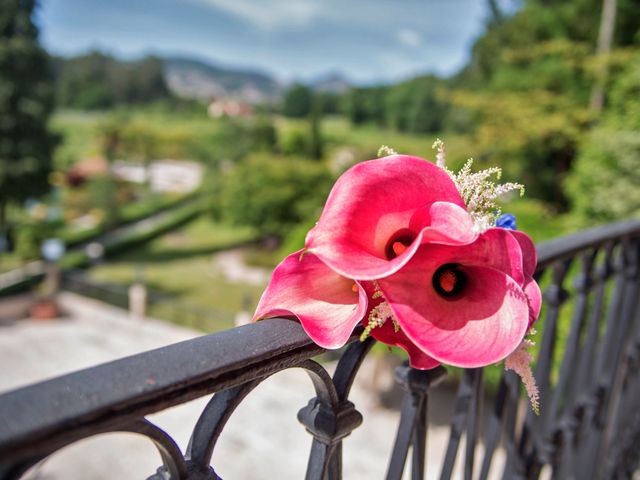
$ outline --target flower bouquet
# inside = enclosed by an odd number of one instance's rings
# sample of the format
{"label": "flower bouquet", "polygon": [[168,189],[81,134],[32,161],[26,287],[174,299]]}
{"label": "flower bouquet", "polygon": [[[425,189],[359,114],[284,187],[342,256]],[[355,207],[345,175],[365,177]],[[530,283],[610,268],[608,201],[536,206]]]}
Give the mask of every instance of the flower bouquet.
{"label": "flower bouquet", "polygon": [[337,349],[346,343],[357,326],[363,326],[361,341],[370,336],[383,343],[404,348],[414,369],[431,369],[442,363],[465,368],[481,367],[505,360],[505,367],[516,371],[523,379],[535,411],[538,395],[529,366],[532,357],[525,349],[533,343],[526,338],[540,312],[541,294],[533,276],[536,265],[536,252],[531,238],[515,229],[515,217],[501,214],[495,200],[508,191],[523,190],[522,185],[513,183],[497,184],[490,179],[501,174],[497,167],[473,173],[471,158],[457,174],[446,168],[444,144],[438,139],[433,145],[437,152],[435,164],[416,157],[397,154],[387,147],[381,147],[380,158],[356,164],[339,177],[331,191],[318,222],[307,234],[305,248],[286,257],[277,267],[258,305],[254,320],[283,316],[295,316],[312,340],[324,348]]}

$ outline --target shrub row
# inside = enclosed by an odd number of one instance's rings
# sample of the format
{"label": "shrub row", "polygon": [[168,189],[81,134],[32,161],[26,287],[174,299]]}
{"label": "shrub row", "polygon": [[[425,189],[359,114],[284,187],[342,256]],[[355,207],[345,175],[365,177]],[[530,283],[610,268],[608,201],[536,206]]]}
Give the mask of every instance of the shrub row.
{"label": "shrub row", "polygon": [[[118,225],[126,225],[177,206],[183,204],[191,202],[199,196],[199,192],[194,192],[181,197],[177,201],[175,197],[167,197],[160,199],[156,199],[152,202],[131,203],[123,207],[120,211]],[[58,237],[63,240],[68,247],[72,247],[82,243],[88,242],[100,235],[107,233],[108,226],[105,222],[91,227],[80,230],[71,230],[65,229],[58,233]]]}

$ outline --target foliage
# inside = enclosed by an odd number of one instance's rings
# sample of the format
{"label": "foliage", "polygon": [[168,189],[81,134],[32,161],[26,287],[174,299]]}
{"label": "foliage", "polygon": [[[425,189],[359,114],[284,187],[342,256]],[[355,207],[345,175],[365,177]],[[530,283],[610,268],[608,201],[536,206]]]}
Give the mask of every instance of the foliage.
{"label": "foliage", "polygon": [[582,135],[588,124],[589,116],[586,108],[578,108],[565,98],[556,96],[544,91],[538,90],[524,94],[517,92],[506,92],[499,95],[458,92],[453,98],[457,103],[477,112],[482,118],[475,130],[473,154],[481,166],[502,165],[506,180],[519,181],[526,185],[528,195],[548,202],[559,207],[567,205],[562,183],[570,168]]}
{"label": "foliage", "polygon": [[560,209],[568,207],[563,185],[564,179],[570,170],[579,144],[590,120],[587,109],[591,80],[588,68],[589,55],[592,49],[581,35],[567,39],[567,30],[555,24],[563,18],[550,18],[552,8],[539,8],[535,2],[528,2],[524,8],[507,21],[492,26],[474,47],[472,62],[462,76],[467,78],[452,96],[455,104],[473,112],[476,122],[475,134],[477,154],[483,160],[503,165],[507,179],[517,179],[527,185],[529,195],[546,201]]}
{"label": "foliage", "polygon": [[237,225],[249,225],[254,227],[262,234],[283,237],[291,228],[314,215],[318,215],[332,182],[332,177],[325,165],[293,157],[284,157],[280,158],[257,154],[238,164],[220,179],[221,191],[221,217]]}
{"label": "foliage", "polygon": [[316,92],[315,96],[321,107],[321,113],[326,114],[335,115],[341,113],[341,95],[337,93],[329,92]]}
{"label": "foliage", "polygon": [[380,125],[386,125],[403,132],[424,133],[441,131],[450,105],[444,100],[443,89],[445,82],[433,76],[423,76],[389,87],[352,88],[343,97],[343,110],[353,124],[373,123]]}
{"label": "foliage", "polygon": [[308,151],[308,136],[306,132],[299,128],[288,129],[286,134],[282,136],[281,145],[280,147],[282,152],[287,155],[304,156]]}
{"label": "foliage", "polygon": [[269,117],[265,116],[259,116],[252,125],[252,130],[251,135],[253,138],[253,144],[255,150],[272,152],[276,150],[278,142],[278,133],[275,126]]}
{"label": "foliage", "polygon": [[[160,195],[156,194],[144,199],[133,202],[128,202],[120,206],[118,210],[118,224],[121,225],[138,221],[164,211],[192,201],[197,198],[198,192],[178,198],[174,195]],[[67,246],[71,246],[88,241],[100,235],[107,233],[108,227],[104,221],[102,221],[91,227],[80,229],[71,229],[65,226],[57,231],[56,235],[64,241]]]}
{"label": "foliage", "polygon": [[48,178],[52,165],[52,154],[57,139],[48,130],[47,123],[53,107],[53,97],[50,85],[50,73],[46,55],[38,43],[38,29],[31,19],[36,5],[35,0],[4,0],[0,12],[0,94],[0,229],[4,228],[4,208],[9,201],[20,202],[30,197],[39,197],[49,189]]}
{"label": "foliage", "polygon": [[372,87],[370,88],[351,88],[343,97],[343,111],[352,123],[356,125],[367,123],[374,123],[380,125],[385,124],[385,106],[384,99],[389,87]]}
{"label": "foliage", "polygon": [[53,58],[56,70],[56,82],[58,103],[62,106],[83,109],[105,109],[120,104],[132,104],[147,103],[171,97],[164,79],[162,61],[154,57],[146,57],[140,60],[130,61],[121,61],[100,52],[92,52],[88,54],[68,59]]}
{"label": "foliage", "polygon": [[310,113],[309,120],[310,127],[309,134],[309,141],[308,156],[313,159],[318,160],[323,159],[324,149],[324,144],[321,131],[321,109],[322,107],[316,99]]}
{"label": "foliage", "polygon": [[[453,97],[456,104],[473,112],[477,126],[474,137],[481,158],[504,166],[508,178],[517,178],[527,185],[529,194],[561,209],[568,208],[565,180],[570,175],[579,154],[592,141],[587,133],[594,120],[587,108],[592,87],[601,61],[594,54],[602,4],[602,0],[575,0],[571,2],[529,0],[512,16],[489,24],[487,31],[474,45],[471,62],[456,80],[457,93]],[[631,0],[619,0],[613,48],[638,44],[637,26],[640,21],[640,7]],[[624,62],[619,54],[613,54],[609,70],[612,84],[618,83]],[[616,93],[610,89],[609,115],[614,114]],[[582,196],[590,197],[589,190],[582,190]]]}
{"label": "foliage", "polygon": [[81,159],[103,156],[108,158],[134,160],[142,163],[161,158],[172,158],[197,160],[215,169],[222,160],[238,161],[252,151],[275,151],[278,147],[278,133],[271,118],[265,115],[247,119],[235,119],[231,118],[213,119],[207,117],[202,106],[195,111],[185,105],[185,111],[167,111],[160,106],[131,109],[120,108],[107,112],[60,112],[53,118],[56,131],[64,134],[65,141],[57,161],[57,168],[66,169]]}
{"label": "foliage", "polygon": [[640,135],[637,131],[640,127],[640,53],[616,52],[613,68],[616,74],[610,85],[609,104],[600,124],[592,130],[580,147],[574,169],[566,184],[575,214],[585,223],[604,222],[632,216],[640,216]]}
{"label": "foliage", "polygon": [[613,53],[609,62],[609,68],[614,74],[609,86],[609,100],[603,123],[616,128],[640,131],[640,49],[619,49]]}
{"label": "foliage", "polygon": [[281,119],[279,122],[279,144],[277,150],[286,155],[304,157],[316,160],[321,160],[325,155],[327,139],[323,130],[324,119],[322,116],[322,105],[317,96],[314,100],[312,109],[308,117],[303,119],[293,119],[289,120]]}
{"label": "foliage", "polygon": [[637,131],[618,131],[603,126],[593,131],[582,147],[573,173],[568,182],[568,186],[571,196],[575,213],[589,223],[610,221],[621,218],[640,215],[640,136]]}
{"label": "foliage", "polygon": [[[199,215],[204,211],[205,205],[203,201],[195,201],[171,210],[170,214],[164,216],[158,221],[145,225],[127,230],[111,238],[104,244],[105,250],[105,255],[109,256],[130,250],[132,248],[145,243],[167,232],[177,228],[187,223]],[[60,261],[60,267],[65,269],[78,268],[85,266],[89,263],[89,258],[86,252],[82,250],[75,250],[67,253]]]}
{"label": "foliage", "polygon": [[309,87],[301,84],[295,84],[286,91],[283,101],[282,112],[285,116],[299,118],[308,116],[312,109],[313,95]]}
{"label": "foliage", "polygon": [[99,143],[98,125],[102,125],[106,114],[98,112],[63,111],[57,110],[52,117],[51,127],[54,132],[61,137],[62,141],[55,151],[53,165],[55,170],[65,171],[84,158],[96,157],[101,154],[102,147]]}
{"label": "foliage", "polygon": [[385,114],[387,124],[400,131],[419,133],[431,133],[441,131],[448,107],[447,103],[441,99],[438,89],[442,81],[432,76],[426,76],[396,85],[390,89],[386,97]]}
{"label": "foliage", "polygon": [[26,261],[39,258],[40,254],[40,246],[42,242],[46,237],[42,234],[42,230],[38,225],[31,223],[26,223],[17,227],[15,233],[15,253],[21,260]]}
{"label": "foliage", "polygon": [[102,175],[92,178],[88,183],[88,199],[90,207],[99,210],[102,214],[102,221],[107,228],[111,228],[117,224],[119,219],[119,210],[117,198],[118,192],[117,180],[110,175]]}
{"label": "foliage", "polygon": [[[405,132],[428,133],[446,129],[470,135],[472,147],[469,151],[480,167],[497,164],[503,167],[506,179],[525,183],[529,196],[543,200],[560,212],[569,207],[565,183],[595,119],[588,109],[591,90],[604,61],[609,70],[608,99],[604,115],[606,124],[628,129],[638,128],[639,108],[637,104],[639,79],[630,72],[638,65],[640,8],[634,0],[619,0],[612,55],[606,60],[595,56],[602,0],[524,0],[513,14],[500,12],[500,2],[491,2],[493,16],[472,49],[470,62],[459,74],[449,79],[425,76],[387,87],[354,88],[343,96],[344,112],[354,125],[373,123]],[[623,116],[628,119],[634,118],[634,125],[620,123]],[[384,143],[394,144],[385,137]]]}

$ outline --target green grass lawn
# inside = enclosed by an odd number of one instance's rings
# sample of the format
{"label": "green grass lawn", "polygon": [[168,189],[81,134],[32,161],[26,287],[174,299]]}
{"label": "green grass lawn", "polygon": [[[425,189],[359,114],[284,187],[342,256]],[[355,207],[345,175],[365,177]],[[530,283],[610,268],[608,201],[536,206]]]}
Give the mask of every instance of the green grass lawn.
{"label": "green grass lawn", "polygon": [[[338,148],[349,147],[354,148],[357,156],[356,160],[364,160],[375,158],[380,146],[386,145],[398,152],[422,157],[433,160],[436,152],[432,149],[433,142],[439,137],[446,143],[448,163],[451,168],[460,168],[468,158],[474,154],[469,136],[455,133],[429,134],[416,134],[399,132],[392,129],[369,124],[356,126],[352,125],[344,116],[329,116],[322,119],[322,134],[328,147],[329,155]],[[305,132],[309,129],[308,120],[292,119],[279,116],[276,120],[277,131],[282,138],[294,130]]]}
{"label": "green grass lawn", "polygon": [[0,273],[6,272],[22,266],[25,262],[21,259],[15,254],[11,252],[5,252],[0,254]]}
{"label": "green grass lawn", "polygon": [[218,129],[220,122],[208,117],[204,105],[201,113],[182,113],[149,107],[143,108],[123,108],[110,111],[86,112],[70,110],[58,110],[52,118],[51,126],[54,131],[62,136],[62,140],[55,152],[54,163],[57,169],[64,170],[79,160],[103,155],[102,130],[109,124],[117,123],[123,127],[121,142],[130,145],[136,135],[150,135],[153,141],[152,156],[159,158],[190,158],[190,153],[187,145],[197,140],[210,138]]}
{"label": "green grass lawn", "polygon": [[140,277],[154,291],[171,295],[175,301],[160,302],[150,308],[149,315],[208,331],[214,331],[232,327],[233,314],[244,306],[253,309],[264,287],[237,283],[227,281],[213,266],[212,259],[214,253],[254,239],[255,235],[251,229],[228,226],[214,222],[207,216],[201,216],[183,228],[167,234],[92,269],[89,275],[97,281],[128,285]]}
{"label": "green grass lawn", "polygon": [[52,117],[51,126],[52,130],[61,136],[61,142],[55,150],[54,159],[55,168],[60,169],[66,169],[80,159],[98,156],[101,152],[101,148],[98,141],[98,130],[100,125],[107,117],[108,113],[98,112],[59,111]]}

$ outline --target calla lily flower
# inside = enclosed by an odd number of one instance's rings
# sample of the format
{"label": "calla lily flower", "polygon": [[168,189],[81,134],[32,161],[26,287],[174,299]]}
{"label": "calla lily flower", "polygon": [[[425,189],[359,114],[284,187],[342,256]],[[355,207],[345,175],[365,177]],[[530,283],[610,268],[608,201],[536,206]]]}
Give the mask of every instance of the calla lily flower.
{"label": "calla lily flower", "polygon": [[372,280],[392,275],[407,264],[423,243],[450,245],[464,245],[473,242],[477,237],[472,219],[465,209],[465,205],[454,183],[444,170],[420,158],[402,155],[395,155],[360,163],[349,169],[339,178],[331,191],[318,223],[308,234],[306,240],[306,250],[315,255],[333,270],[343,276],[360,280]]}
{"label": "calla lily flower", "polygon": [[[520,345],[530,324],[530,310],[537,311],[539,307],[531,278],[535,250],[531,250],[524,237],[518,237],[504,229],[492,228],[479,237],[474,243],[462,247],[430,244],[421,247],[403,269],[391,276],[378,280],[378,284],[398,324],[411,342],[428,355],[439,362],[467,368],[484,366],[504,359]],[[528,296],[524,290],[526,285],[530,291]]]}
{"label": "calla lily flower", "polygon": [[281,316],[293,316],[297,317],[308,335],[314,342],[324,348],[333,349],[343,346],[350,337],[354,329],[360,322],[367,311],[368,302],[366,292],[360,284],[344,277],[333,271],[312,254],[298,251],[285,258],[275,269],[270,282],[259,301],[253,321],[265,318]]}
{"label": "calla lily flower", "polygon": [[430,356],[415,345],[402,330],[395,331],[390,321],[372,331],[371,336],[377,340],[385,344],[399,347],[406,351],[409,357],[409,363],[411,367],[420,370],[429,370],[438,366],[442,363]]}
{"label": "calla lily flower", "polygon": [[539,286],[533,277],[537,263],[537,255],[534,243],[529,236],[522,232],[518,231],[511,231],[510,234],[518,241],[522,253],[524,281],[522,287],[528,301],[529,307],[529,329],[538,318],[540,312],[542,301],[542,295]]}
{"label": "calla lily flower", "polygon": [[363,338],[369,335],[384,343],[401,347],[408,353],[411,367],[430,370],[441,363],[468,368],[480,367],[503,360],[524,344],[523,339],[540,313],[541,292],[533,277],[537,263],[535,247],[527,234],[510,229],[516,225],[505,218],[497,228],[490,228],[480,235],[456,187],[462,177],[472,187],[478,183],[473,175],[453,177],[443,169],[416,157],[394,155],[358,164],[343,174],[334,185],[318,223],[307,235],[305,248],[285,258],[276,269],[258,305],[254,320],[279,316],[295,316],[312,340],[324,348],[333,349],[343,346],[360,323],[365,327]]}
{"label": "calla lily flower", "polygon": [[[380,298],[372,298],[375,291],[371,282],[360,283],[342,277],[327,267],[316,257],[308,253],[301,256],[302,250],[286,257],[275,270],[268,286],[261,298],[254,316],[254,321],[281,316],[293,316],[297,318],[311,339],[323,348],[332,349],[340,348],[348,341],[355,327],[367,318],[372,309],[384,301]],[[391,322],[386,322],[371,332],[372,336],[383,343],[400,347],[408,352],[412,368],[431,369],[441,364],[413,344],[401,330],[396,331]]]}
{"label": "calla lily flower", "polygon": [[417,369],[425,370],[434,368],[441,364],[436,360],[421,350],[414,344],[391,318],[392,314],[385,300],[376,286],[374,282],[361,282],[368,298],[368,311],[362,323],[366,330],[373,311],[380,309],[377,317],[381,316],[387,321],[369,330],[369,334],[377,340],[387,345],[399,347],[406,351],[409,357],[410,366]]}

